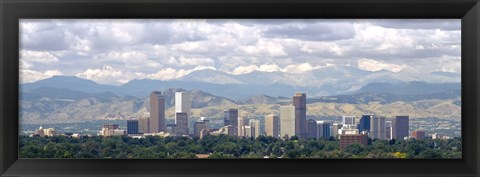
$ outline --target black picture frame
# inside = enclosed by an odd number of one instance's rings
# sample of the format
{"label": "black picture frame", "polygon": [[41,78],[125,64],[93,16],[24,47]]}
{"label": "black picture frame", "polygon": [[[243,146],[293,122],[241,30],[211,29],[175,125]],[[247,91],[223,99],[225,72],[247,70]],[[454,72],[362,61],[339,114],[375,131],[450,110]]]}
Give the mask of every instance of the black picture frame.
{"label": "black picture frame", "polygon": [[[0,176],[479,176],[480,166],[479,106],[480,44],[480,4],[478,0],[138,0],[0,0],[1,37],[0,79]],[[440,18],[454,18],[461,19],[462,49],[461,47],[462,66],[462,128],[463,150],[462,159],[443,159],[439,160],[419,159],[326,159],[322,160],[310,159],[201,159],[197,160],[175,159],[142,160],[138,159],[127,160],[87,159],[64,160],[56,159],[18,159],[18,143],[19,53],[19,21],[23,18],[41,19],[46,18],[196,18],[358,18],[423,18],[427,19]]]}

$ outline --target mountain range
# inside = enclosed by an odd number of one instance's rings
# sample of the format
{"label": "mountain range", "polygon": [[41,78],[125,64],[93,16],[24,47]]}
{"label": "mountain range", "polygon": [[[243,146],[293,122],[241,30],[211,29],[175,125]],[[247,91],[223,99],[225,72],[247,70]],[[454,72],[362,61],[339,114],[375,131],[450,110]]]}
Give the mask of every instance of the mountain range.
{"label": "mountain range", "polygon": [[[336,67],[327,67],[309,71],[301,74],[291,74],[283,72],[264,72],[256,71],[245,74],[235,75],[209,69],[195,71],[179,78],[165,81],[148,79],[135,79],[119,86],[107,85],[99,84],[93,81],[72,76],[54,76],[50,78],[31,83],[21,84],[21,89],[28,90],[44,87],[63,88],[80,91],[88,93],[111,92],[123,96],[147,97],[150,92],[154,90],[164,90],[170,88],[180,88],[188,90],[200,90],[232,99],[242,99],[254,96],[265,94],[276,97],[279,96],[288,97],[296,92],[304,92],[311,97],[337,95],[359,93],[367,93],[373,89],[375,93],[379,90],[388,91],[395,91],[403,94],[407,91],[398,88],[398,84],[410,84],[410,89],[408,85],[400,86],[410,91],[421,93],[433,90],[434,92],[443,91],[453,88],[459,88],[459,75],[455,73],[441,72],[433,72],[428,75],[428,78],[419,78],[417,75],[403,71],[396,73],[387,70],[373,71],[369,71],[361,70],[355,67],[341,66]],[[428,83],[421,81],[427,79],[433,83]],[[370,85],[375,83],[380,85]],[[371,87],[364,87],[368,85]]]}
{"label": "mountain range", "polygon": [[[399,74],[384,70],[374,72],[361,70],[353,67],[346,67],[342,69],[326,67],[319,70],[313,70],[300,75],[277,72],[252,72],[247,74],[233,75],[213,70],[204,70],[196,71],[177,79],[165,81],[145,79],[131,81],[119,86],[99,84],[93,81],[72,76],[56,76],[31,83],[20,84],[20,122],[39,123],[74,122],[112,118],[122,118],[138,117],[149,111],[149,102],[148,97],[151,91],[161,91],[166,100],[166,116],[170,118],[174,117],[174,93],[180,91],[187,91],[192,93],[192,113],[194,117],[222,117],[223,109],[230,108],[239,108],[239,115],[257,115],[278,114],[279,106],[291,104],[291,96],[296,92],[307,92],[308,114],[316,116],[338,116],[352,114],[372,113],[381,114],[403,114],[407,113],[413,117],[440,117],[459,118],[461,108],[461,83],[429,83],[418,81],[415,75]],[[454,73],[435,72],[430,75],[438,80],[453,81],[460,76]]]}

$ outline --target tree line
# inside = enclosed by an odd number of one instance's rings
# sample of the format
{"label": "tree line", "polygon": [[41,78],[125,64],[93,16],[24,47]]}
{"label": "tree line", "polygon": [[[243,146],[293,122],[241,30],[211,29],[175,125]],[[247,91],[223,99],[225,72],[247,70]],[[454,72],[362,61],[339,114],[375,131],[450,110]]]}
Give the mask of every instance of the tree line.
{"label": "tree line", "polygon": [[63,136],[45,137],[35,136],[31,137],[23,136],[19,137],[20,158],[136,158],[147,159],[170,158],[197,158],[196,154],[209,154],[209,158],[333,158],[426,158],[430,159],[447,158],[461,158],[462,147],[461,138],[457,138],[445,140],[432,139],[416,140],[387,140],[369,139],[369,145],[365,147],[359,144],[348,145],[343,151],[339,147],[339,140],[331,139],[300,139],[293,137],[284,139],[262,136],[255,138],[248,138],[223,135],[215,136],[209,135],[201,139],[188,137],[168,137],[148,136],[144,138],[134,138],[126,136],[105,137],[97,136],[92,137],[74,138]]}

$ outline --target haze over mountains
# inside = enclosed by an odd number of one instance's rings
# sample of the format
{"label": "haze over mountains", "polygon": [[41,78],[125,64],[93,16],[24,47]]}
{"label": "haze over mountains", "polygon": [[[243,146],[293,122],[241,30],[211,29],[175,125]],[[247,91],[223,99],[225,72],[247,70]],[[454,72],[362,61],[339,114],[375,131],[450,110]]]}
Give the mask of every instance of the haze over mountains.
{"label": "haze over mountains", "polygon": [[[385,70],[374,72],[353,70],[333,73],[315,71],[307,74],[297,75],[282,73],[254,72],[241,75],[231,75],[212,70],[204,70],[192,73],[179,79],[167,81],[151,80],[133,80],[121,86],[104,85],[88,80],[72,76],[58,76],[28,84],[21,84],[21,99],[20,112],[22,122],[36,123],[69,122],[104,119],[110,117],[136,117],[149,110],[148,97],[149,93],[154,90],[160,90],[166,97],[167,118],[173,118],[174,92],[179,91],[192,91],[192,109],[193,117],[221,117],[223,108],[238,108],[241,115],[263,115],[278,113],[279,105],[291,103],[291,96],[295,91],[307,92],[308,115],[325,116],[331,116],[352,115],[370,113],[389,115],[408,114],[413,117],[459,118],[461,109],[460,90],[460,83],[428,83],[416,81],[403,82],[396,74]],[[436,78],[449,78],[453,80],[457,76],[452,73],[431,73]],[[359,78],[362,74],[366,78]],[[332,78],[346,78],[344,80]]]}
{"label": "haze over mountains", "polygon": [[[346,94],[352,94],[368,84],[375,83],[398,84],[419,81],[412,83],[412,88],[422,87],[422,92],[432,90],[436,91],[441,90],[445,90],[444,86],[451,88],[458,84],[460,75],[455,73],[441,72],[433,72],[427,76],[422,75],[423,78],[413,73],[406,71],[402,71],[395,73],[387,70],[373,71],[369,71],[361,70],[355,67],[343,66],[336,66],[334,67],[326,67],[305,72],[301,74],[291,74],[283,72],[264,72],[256,71],[245,74],[235,75],[209,69],[195,71],[180,78],[166,81],[146,79],[135,79],[119,86],[105,85],[99,84],[89,80],[83,79],[73,76],[55,76],[51,78],[32,83],[22,84],[22,89],[26,90],[44,87],[65,88],[91,93],[102,92],[108,91],[123,96],[133,96],[141,98],[148,96],[148,93],[153,90],[162,90],[170,88],[180,88],[188,90],[200,90],[233,99],[241,99],[253,96],[265,94],[272,96],[289,96],[296,92],[305,92],[310,97]],[[421,85],[421,81],[427,81],[430,83],[441,83],[436,85],[427,84]],[[388,86],[382,85],[390,88],[378,88],[391,90],[398,86],[394,85]],[[397,89],[395,91],[406,92],[415,90],[409,89],[405,91]],[[453,84],[442,85],[442,83],[455,83]]]}

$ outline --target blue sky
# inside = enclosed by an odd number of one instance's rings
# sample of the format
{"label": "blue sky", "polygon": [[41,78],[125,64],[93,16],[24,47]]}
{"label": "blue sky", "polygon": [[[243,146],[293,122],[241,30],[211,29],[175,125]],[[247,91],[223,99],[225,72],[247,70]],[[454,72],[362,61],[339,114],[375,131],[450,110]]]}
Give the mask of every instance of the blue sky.
{"label": "blue sky", "polygon": [[401,74],[403,70],[422,76],[437,71],[460,73],[460,20],[454,19],[422,20],[423,19],[409,20],[303,20],[293,19],[275,20],[271,19],[257,20],[250,19],[240,20],[177,20],[169,19],[147,20],[76,20],[72,19],[52,20],[27,20],[20,20],[20,73],[21,83],[28,83],[58,75],[70,75],[92,80],[104,84],[120,85],[134,79],[150,79],[169,80],[179,78],[196,70],[211,69],[231,74],[243,74],[255,71],[274,72],[285,72],[295,74],[326,67],[353,66],[363,70],[376,71],[384,69]]}

